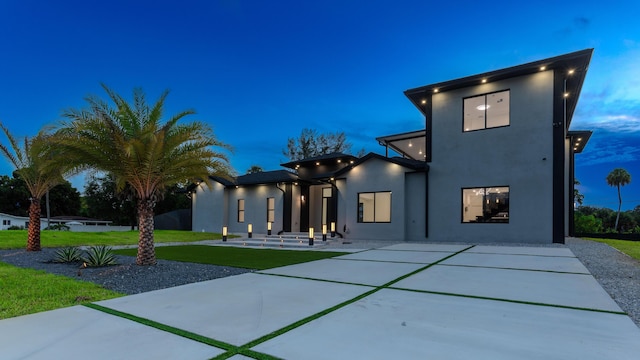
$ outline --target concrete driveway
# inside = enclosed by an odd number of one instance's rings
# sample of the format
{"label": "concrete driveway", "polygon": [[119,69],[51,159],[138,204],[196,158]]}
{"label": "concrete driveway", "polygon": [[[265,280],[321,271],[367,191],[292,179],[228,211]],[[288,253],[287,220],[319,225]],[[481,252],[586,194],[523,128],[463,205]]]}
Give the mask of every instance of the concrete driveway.
{"label": "concrete driveway", "polygon": [[45,359],[82,357],[96,359],[132,358],[147,359],[248,359],[252,358],[321,359],[637,359],[640,353],[640,330],[621,310],[568,248],[445,245],[441,244],[399,244],[333,258],[197,283],[104,301],[87,306],[77,306],[0,321],[0,359]]}

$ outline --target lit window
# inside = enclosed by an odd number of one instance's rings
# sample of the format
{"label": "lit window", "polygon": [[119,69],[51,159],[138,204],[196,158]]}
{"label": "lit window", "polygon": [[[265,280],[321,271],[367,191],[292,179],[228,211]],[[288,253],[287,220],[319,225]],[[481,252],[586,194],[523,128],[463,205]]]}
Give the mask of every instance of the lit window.
{"label": "lit window", "polygon": [[510,124],[509,104],[510,100],[510,90],[503,91],[466,98],[464,99],[463,120],[463,131],[471,131],[506,126]]}
{"label": "lit window", "polygon": [[391,222],[391,192],[377,192],[373,193],[358,193],[358,222],[363,223],[387,223]]}
{"label": "lit window", "polygon": [[275,222],[275,198],[271,197],[267,199],[267,222]]}
{"label": "lit window", "polygon": [[462,223],[509,223],[509,186],[504,187],[470,188],[466,188],[462,189]]}
{"label": "lit window", "polygon": [[245,221],[245,200],[243,199],[239,199],[238,202],[238,222],[240,222],[241,223]]}

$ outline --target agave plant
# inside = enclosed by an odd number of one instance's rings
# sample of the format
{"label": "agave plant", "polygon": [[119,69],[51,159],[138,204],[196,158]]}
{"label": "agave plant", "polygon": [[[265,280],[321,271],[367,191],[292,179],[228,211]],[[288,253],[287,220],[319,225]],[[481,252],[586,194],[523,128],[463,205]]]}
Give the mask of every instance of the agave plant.
{"label": "agave plant", "polygon": [[82,260],[82,254],[79,248],[75,247],[66,247],[56,251],[55,255],[54,262],[65,263],[80,261]]}
{"label": "agave plant", "polygon": [[107,246],[91,246],[87,251],[86,257],[84,259],[86,266],[91,267],[99,267],[113,265],[117,264],[115,256],[111,248]]}

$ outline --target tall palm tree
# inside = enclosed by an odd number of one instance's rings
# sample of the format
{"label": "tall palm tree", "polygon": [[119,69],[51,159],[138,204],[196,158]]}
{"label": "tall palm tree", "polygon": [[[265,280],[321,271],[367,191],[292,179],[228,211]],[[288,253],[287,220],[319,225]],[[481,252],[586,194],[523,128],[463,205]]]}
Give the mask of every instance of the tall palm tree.
{"label": "tall palm tree", "polygon": [[16,139],[1,122],[0,127],[9,141],[10,147],[0,144],[0,151],[16,169],[13,173],[25,182],[30,195],[29,217],[27,251],[41,251],[40,239],[41,217],[41,198],[52,188],[64,181],[60,167],[51,166],[55,156],[55,150],[51,145],[50,136],[43,130],[31,138],[25,137],[22,147]]}
{"label": "tall palm tree", "polygon": [[620,215],[622,202],[620,187],[625,185],[631,183],[631,176],[625,169],[621,168],[616,168],[610,172],[606,178],[608,185],[617,187],[619,202],[618,210],[614,229],[617,232]]}
{"label": "tall palm tree", "polygon": [[154,208],[166,187],[184,181],[199,179],[208,180],[211,174],[225,174],[229,170],[226,156],[212,147],[228,148],[228,146],[218,141],[209,126],[197,121],[185,124],[178,124],[179,120],[195,112],[188,109],[163,120],[164,103],[169,91],[164,91],[154,105],[147,104],[144,92],[140,89],[134,89],[132,104],[106,86],[102,85],[113,105],[96,97],[87,97],[88,109],[69,109],[62,114],[69,120],[62,123],[56,134],[56,141],[64,155],[66,165],[78,170],[90,168],[110,174],[115,179],[117,190],[123,190],[128,183],[134,194],[137,202],[139,237],[136,264],[141,265],[152,265],[156,263],[154,243]]}

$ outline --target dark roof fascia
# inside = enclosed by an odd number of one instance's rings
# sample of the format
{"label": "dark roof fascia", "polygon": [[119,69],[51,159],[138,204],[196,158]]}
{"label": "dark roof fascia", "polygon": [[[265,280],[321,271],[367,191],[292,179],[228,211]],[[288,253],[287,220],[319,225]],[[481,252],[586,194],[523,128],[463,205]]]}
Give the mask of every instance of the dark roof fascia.
{"label": "dark roof fascia", "polygon": [[376,159],[397,164],[406,168],[412,169],[418,171],[428,171],[429,167],[426,162],[421,161],[417,160],[405,159],[394,157],[395,158],[390,158],[371,152],[356,161],[348,166],[334,173],[334,178],[342,175],[346,173],[357,166],[371,159]]}
{"label": "dark roof fascia", "polygon": [[575,130],[567,132],[567,137],[570,141],[570,145],[575,149],[573,154],[581,153],[587,144],[589,140],[593,133],[592,131],[588,130]]}
{"label": "dark roof fascia", "polygon": [[570,122],[577,103],[591,58],[593,52],[592,48],[583,50],[503,69],[482,73],[461,78],[437,83],[406,90],[404,93],[414,105],[426,116],[425,109],[425,105],[421,102],[430,100],[432,94],[473,86],[481,85],[485,79],[489,82],[497,81],[535,73],[541,71],[541,67],[545,66],[545,71],[550,70],[567,72],[573,70],[573,74],[567,76],[567,88],[566,90],[569,95],[567,99],[567,129]]}
{"label": "dark roof fascia", "polygon": [[343,159],[347,162],[357,160],[358,158],[352,155],[341,153],[330,153],[332,154],[327,154],[313,157],[299,160],[296,160],[289,162],[281,164],[281,166],[293,169],[295,169],[297,165],[303,166],[310,165],[315,165],[316,161],[322,163],[331,160]]}
{"label": "dark roof fascia", "polygon": [[243,175],[236,178],[234,183],[228,186],[241,186],[252,185],[269,184],[293,182],[297,182],[299,179],[297,175],[289,171],[285,170],[277,170],[273,171],[269,171],[250,174]]}

